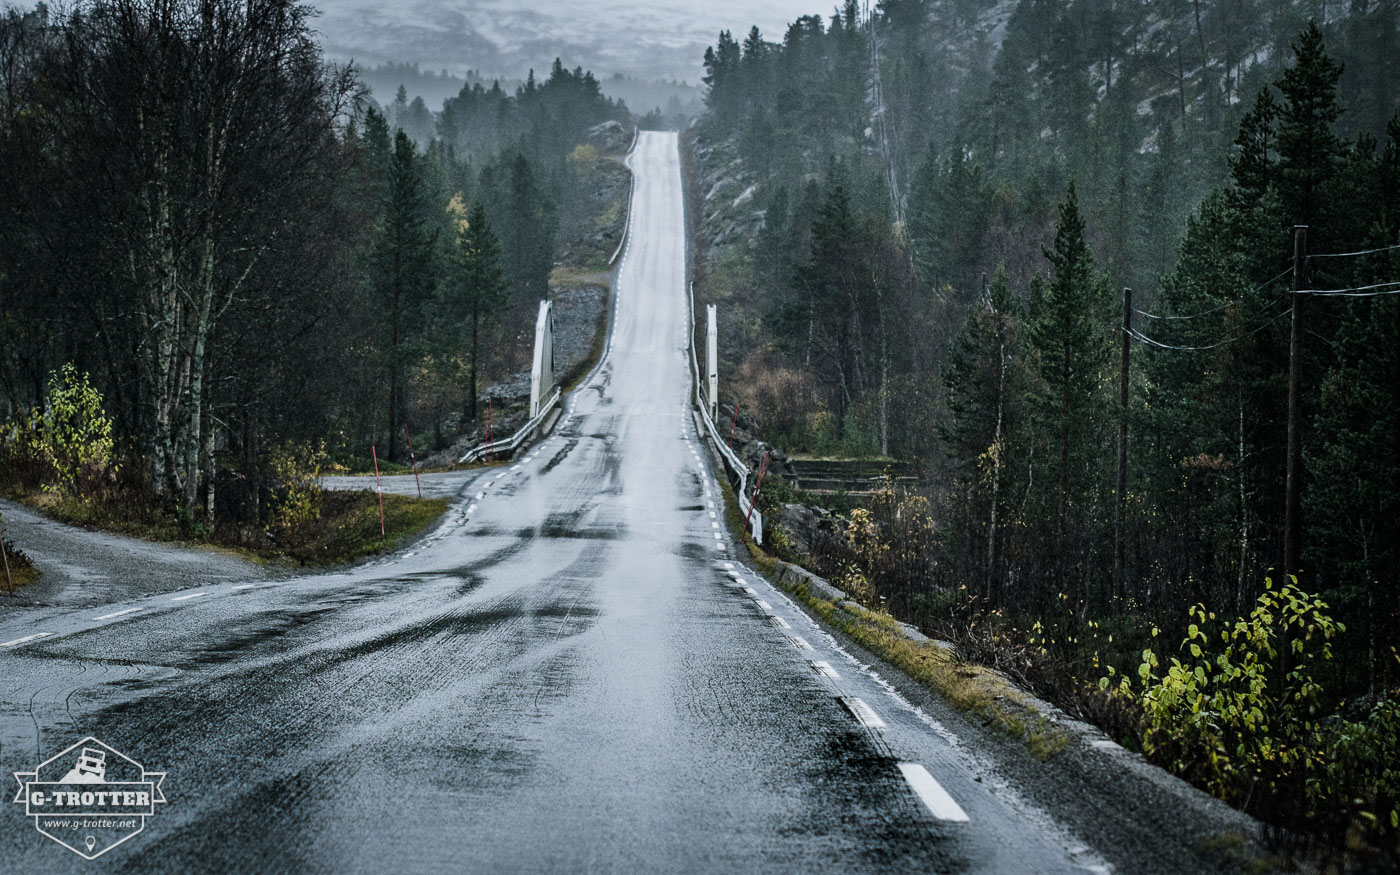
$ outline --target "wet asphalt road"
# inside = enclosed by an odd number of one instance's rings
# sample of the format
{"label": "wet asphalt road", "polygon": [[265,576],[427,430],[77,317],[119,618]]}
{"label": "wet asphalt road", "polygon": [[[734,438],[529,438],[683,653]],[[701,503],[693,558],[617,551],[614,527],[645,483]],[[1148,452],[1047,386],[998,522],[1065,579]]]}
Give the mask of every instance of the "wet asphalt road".
{"label": "wet asphalt road", "polygon": [[644,132],[632,160],[637,177],[633,238],[621,270],[611,352],[591,383],[577,391],[553,435],[511,466],[483,471],[463,485],[460,501],[430,536],[397,556],[341,573],[286,580],[230,580],[78,610],[12,611],[0,623],[0,767],[19,772],[90,734],[167,776],[163,804],[141,834],[91,863],[39,835],[21,805],[7,805],[0,854],[2,871],[788,871],[1057,872],[1090,869],[1097,861],[986,771],[978,757],[847,653],[784,596],[739,564],[722,528],[717,484],[688,412],[683,216],[676,136]]}

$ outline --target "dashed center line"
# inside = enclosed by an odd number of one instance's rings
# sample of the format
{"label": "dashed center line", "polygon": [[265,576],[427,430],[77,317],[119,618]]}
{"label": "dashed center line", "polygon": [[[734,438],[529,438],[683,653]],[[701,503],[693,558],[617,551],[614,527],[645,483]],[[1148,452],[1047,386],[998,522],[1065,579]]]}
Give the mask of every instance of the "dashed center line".
{"label": "dashed center line", "polygon": [[763,611],[772,613],[772,606],[767,602],[761,599],[755,599],[756,603]]}
{"label": "dashed center line", "polygon": [[857,721],[867,728],[872,730],[885,728],[886,724],[880,716],[867,704],[861,698],[850,696],[843,696],[840,700],[850,711]]}
{"label": "dashed center line", "polygon": [[969,822],[969,817],[964,811],[922,765],[914,763],[900,763],[899,768],[906,781],[917,796],[935,817],[946,821]]}
{"label": "dashed center line", "polygon": [[812,666],[819,674],[831,679],[840,679],[839,675],[830,664],[830,663],[824,660],[814,660],[810,662]]}
{"label": "dashed center line", "polygon": [[126,609],[107,614],[93,618],[96,621],[106,620],[132,614],[143,610],[143,607],[135,607]]}
{"label": "dashed center line", "polygon": [[199,592],[186,595],[174,597],[170,600],[175,602],[199,598],[209,594],[206,592]]}
{"label": "dashed center line", "polygon": [[51,636],[56,633],[46,632],[36,633],[6,642],[0,643],[0,647],[9,647]]}

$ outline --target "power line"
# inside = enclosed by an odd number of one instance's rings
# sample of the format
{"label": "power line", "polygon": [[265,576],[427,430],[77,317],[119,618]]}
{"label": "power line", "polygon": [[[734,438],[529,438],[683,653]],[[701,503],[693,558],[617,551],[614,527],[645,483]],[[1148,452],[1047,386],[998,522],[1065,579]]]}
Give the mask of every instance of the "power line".
{"label": "power line", "polygon": [[1292,312],[1292,307],[1289,308],[1274,316],[1255,328],[1239,335],[1212,344],[1200,346],[1192,346],[1168,344],[1146,336],[1137,330],[1125,326],[1122,330],[1135,340],[1161,349],[1175,351],[1204,351],[1218,348],[1256,334],[1275,322]]}
{"label": "power line", "polygon": [[1366,255],[1400,249],[1400,244],[1352,252],[1340,253],[1328,253],[1314,254],[1307,257],[1311,258],[1328,258],[1351,257]]}
{"label": "power line", "polygon": [[1136,308],[1134,312],[1147,318],[1172,321],[1189,320],[1212,314],[1228,308],[1244,301],[1245,297],[1255,294],[1292,273],[1294,268],[1290,267],[1285,271],[1257,286],[1247,295],[1204,311],[1188,315],[1160,315],[1149,313]]}
{"label": "power line", "polygon": [[1318,296],[1336,296],[1369,297],[1400,294],[1400,281],[1389,281],[1369,285],[1349,288],[1322,290],[1311,289],[1298,291],[1297,294],[1304,294]]}

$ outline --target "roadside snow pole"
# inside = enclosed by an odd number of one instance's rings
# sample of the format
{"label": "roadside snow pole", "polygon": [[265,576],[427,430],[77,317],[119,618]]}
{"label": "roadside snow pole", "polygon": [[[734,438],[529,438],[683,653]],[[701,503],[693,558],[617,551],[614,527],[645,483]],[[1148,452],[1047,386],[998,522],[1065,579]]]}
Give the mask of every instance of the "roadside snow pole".
{"label": "roadside snow pole", "polygon": [[707,390],[707,401],[711,422],[717,416],[717,313],[715,305],[707,305],[706,350]]}
{"label": "roadside snow pole", "polygon": [[3,540],[3,533],[0,531],[0,558],[3,558],[6,577],[8,587],[9,595],[13,596],[14,592],[12,576],[8,562],[7,552],[5,550]]}
{"label": "roadside snow pole", "polygon": [[554,387],[552,337],[552,307],[550,301],[545,300],[540,302],[535,331],[535,341],[531,377],[530,418],[534,419],[539,414],[542,403],[547,400]]}
{"label": "roadside snow pole", "polygon": [[382,494],[382,488],[380,482],[379,470],[377,464],[377,448],[372,444],[372,457],[374,461],[374,468],[376,480],[376,489],[378,496],[379,506],[379,510],[381,521],[381,536],[386,534]]}
{"label": "roadside snow pole", "polygon": [[418,497],[422,499],[421,488],[421,484],[416,467],[416,459],[408,427],[405,423],[404,428],[407,444],[410,451],[410,457],[416,485]]}
{"label": "roadside snow pole", "polygon": [[485,427],[484,438],[485,446],[488,448],[484,454],[484,461],[489,462],[492,460],[492,454],[489,448],[492,441],[492,399],[488,398],[488,404],[485,416]]}
{"label": "roadside snow pole", "polygon": [[[747,534],[750,526],[750,521],[754,512],[761,487],[767,473],[771,453],[766,451],[756,478],[753,492],[749,502],[748,510],[745,519],[745,525],[741,537]],[[760,513],[760,529],[755,533],[755,543],[762,544],[761,524],[762,517]]]}

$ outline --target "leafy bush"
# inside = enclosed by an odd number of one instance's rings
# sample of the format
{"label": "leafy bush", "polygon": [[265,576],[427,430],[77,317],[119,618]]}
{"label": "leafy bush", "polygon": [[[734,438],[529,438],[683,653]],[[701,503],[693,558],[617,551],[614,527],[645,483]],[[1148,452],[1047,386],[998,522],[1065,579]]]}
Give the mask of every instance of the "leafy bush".
{"label": "leafy bush", "polygon": [[[1187,658],[1171,657],[1166,668],[1151,647],[1143,651],[1135,688],[1127,676],[1120,679],[1117,693],[1137,699],[1146,717],[1141,742],[1145,755],[1167,760],[1170,768],[1197,781],[1219,797],[1239,801],[1262,790],[1271,795],[1297,779],[1315,774],[1321,766],[1316,744],[1321,688],[1314,678],[1314,666],[1331,658],[1331,640],[1345,628],[1328,616],[1326,602],[1297,588],[1296,581],[1276,590],[1270,579],[1248,617],[1218,625],[1216,615],[1198,603],[1190,609],[1187,635],[1180,647]],[[1099,682],[1107,690],[1112,682],[1107,676]]]}
{"label": "leafy bush", "polygon": [[1376,850],[1393,844],[1400,833],[1400,703],[1385,698],[1373,706],[1364,720],[1352,721],[1326,715],[1324,691],[1316,678],[1346,626],[1331,619],[1326,602],[1298,588],[1296,579],[1277,590],[1269,579],[1249,616],[1224,623],[1200,604],[1190,609],[1187,633],[1179,648],[1183,655],[1163,661],[1151,647],[1143,651],[1136,678],[1118,677],[1111,667],[1098,684],[1112,702],[1133,704],[1140,712],[1138,742],[1148,758],[1256,815],[1299,831],[1339,840],[1346,833],[1349,845]]}
{"label": "leafy bush", "polygon": [[50,374],[46,409],[21,416],[5,426],[3,433],[4,455],[8,478],[13,485],[32,485],[36,481],[47,492],[73,496],[101,486],[117,473],[111,421],[103,410],[103,397],[91,384],[87,373],[79,374],[71,363]]}
{"label": "leafy bush", "polygon": [[312,528],[320,518],[322,503],[322,491],[320,480],[328,463],[325,441],[317,443],[285,443],[272,452],[269,462],[271,477],[277,485],[271,505],[270,521],[272,529],[284,539],[297,540]]}

